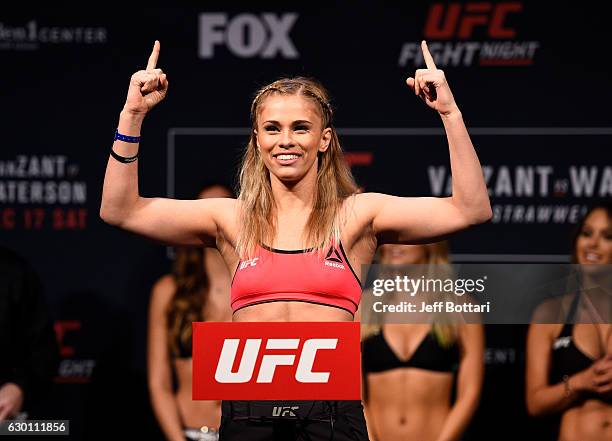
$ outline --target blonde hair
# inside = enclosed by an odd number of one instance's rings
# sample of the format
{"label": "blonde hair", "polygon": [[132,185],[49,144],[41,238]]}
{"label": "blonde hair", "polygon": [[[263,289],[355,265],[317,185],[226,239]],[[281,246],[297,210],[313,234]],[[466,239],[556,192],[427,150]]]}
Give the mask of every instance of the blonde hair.
{"label": "blonde hair", "polygon": [[241,258],[252,257],[256,246],[262,244],[272,245],[276,231],[276,208],[270,181],[270,173],[258,152],[255,131],[261,106],[265,99],[273,94],[302,96],[314,102],[322,118],[322,129],[331,128],[331,139],[326,152],[319,152],[316,188],[314,196],[312,211],[307,222],[303,240],[306,246],[325,251],[330,245],[339,243],[340,235],[340,224],[339,215],[342,202],[357,191],[357,186],[343,155],[342,149],[332,122],[333,113],[326,90],[315,80],[302,77],[280,79],[260,89],[256,94],[251,106],[252,131],[244,153],[239,176],[239,199],[241,203],[241,217],[240,232],[237,242],[237,251]]}
{"label": "blonde hair", "polygon": [[[426,248],[426,263],[428,267],[427,273],[431,276],[433,272],[439,276],[440,271],[447,273],[451,272],[449,257],[448,241],[442,241],[420,245]],[[449,323],[445,316],[441,314],[433,315],[432,332],[438,342],[442,347],[449,347],[457,340],[458,334],[458,325],[454,323]],[[367,323],[361,325],[361,332],[362,340],[372,335],[378,334],[381,330],[382,324],[376,323]],[[379,263],[383,258],[384,252],[382,246],[377,256]]]}

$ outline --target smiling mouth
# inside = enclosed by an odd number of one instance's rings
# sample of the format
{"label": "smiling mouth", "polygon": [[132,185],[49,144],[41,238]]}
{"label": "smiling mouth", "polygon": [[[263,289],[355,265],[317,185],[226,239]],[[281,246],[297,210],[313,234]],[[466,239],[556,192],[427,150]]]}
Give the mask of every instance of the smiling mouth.
{"label": "smiling mouth", "polygon": [[300,156],[296,154],[279,154],[274,156],[280,160],[291,160],[298,159]]}
{"label": "smiling mouth", "polygon": [[583,256],[584,256],[585,261],[588,263],[598,263],[602,260],[602,256],[598,253],[590,252],[585,252]]}

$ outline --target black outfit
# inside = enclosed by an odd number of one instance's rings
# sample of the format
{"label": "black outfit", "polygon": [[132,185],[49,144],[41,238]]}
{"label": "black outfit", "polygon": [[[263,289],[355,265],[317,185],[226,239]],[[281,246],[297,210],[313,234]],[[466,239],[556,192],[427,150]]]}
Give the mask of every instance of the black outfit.
{"label": "black outfit", "polygon": [[362,343],[362,367],[364,382],[363,392],[364,398],[367,402],[369,395],[366,378],[368,373],[378,373],[399,368],[414,368],[455,374],[458,369],[460,357],[459,349],[456,340],[447,346],[442,346],[439,342],[432,330],[428,332],[409,359],[403,360],[398,357],[388,344],[384,336],[383,327],[379,332],[366,338]]}
{"label": "black outfit", "polygon": [[[590,367],[596,360],[592,359],[578,349],[573,340],[573,330],[575,318],[581,296],[579,292],[575,296],[565,319],[563,328],[553,343],[551,358],[551,365],[549,373],[549,384],[557,384],[561,382],[566,375],[569,377],[581,371]],[[544,427],[550,431],[550,439],[558,440],[562,413],[546,418]],[[597,398],[596,394],[586,393],[588,394],[582,394],[579,400],[582,401],[592,398]]]}
{"label": "black outfit", "polygon": [[589,357],[577,348],[572,337],[575,317],[580,299],[580,293],[575,295],[561,332],[555,340],[553,344],[551,366],[549,377],[550,384],[555,384],[563,381],[563,377],[567,375],[569,377],[577,373],[590,367],[596,361]]}
{"label": "black outfit", "polygon": [[264,401],[222,401],[222,420],[220,430],[220,441],[327,441],[369,441],[361,401],[294,401],[268,400]]}
{"label": "black outfit", "polygon": [[24,409],[50,384],[56,372],[59,359],[57,343],[42,295],[41,285],[38,277],[28,263],[11,251],[0,247],[0,387],[9,382],[17,384],[24,392]]}
{"label": "black outfit", "polygon": [[248,401],[238,400],[224,400],[222,404],[222,415],[219,433],[219,441],[360,441],[369,441],[361,400],[314,401],[310,400],[252,400]]}
{"label": "black outfit", "polygon": [[440,372],[455,372],[458,367],[460,354],[456,343],[454,342],[447,347],[441,345],[438,341],[434,333],[430,331],[421,342],[411,357],[407,360],[401,360],[393,351],[389,346],[384,336],[383,329],[378,333],[373,335],[364,340],[362,346],[362,364],[363,374],[383,372],[389,370],[399,368],[416,368]]}

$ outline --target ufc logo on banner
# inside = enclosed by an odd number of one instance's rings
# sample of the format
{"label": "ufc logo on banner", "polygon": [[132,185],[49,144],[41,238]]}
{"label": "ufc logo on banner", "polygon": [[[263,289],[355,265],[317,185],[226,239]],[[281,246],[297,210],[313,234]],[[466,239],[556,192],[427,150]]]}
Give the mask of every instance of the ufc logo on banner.
{"label": "ufc logo on banner", "polygon": [[470,2],[463,5],[458,3],[445,4],[436,3],[431,6],[425,27],[424,35],[426,39],[450,39],[454,37],[461,39],[467,39],[471,37],[476,27],[487,27],[489,37],[495,39],[504,39],[515,38],[516,30],[505,26],[507,16],[511,13],[516,13],[522,11],[522,2],[504,2],[495,4],[490,2],[480,2],[474,3]]}
{"label": "ufc logo on banner", "polygon": [[233,55],[242,58],[251,58],[257,56],[267,59],[279,56],[288,59],[294,59],[300,57],[289,35],[290,31],[298,17],[297,13],[286,13],[279,16],[272,13],[265,13],[258,16],[251,14],[240,14],[229,20],[226,13],[205,13],[199,15],[199,57],[204,59],[213,58],[215,46],[220,45],[225,45]]}
{"label": "ufc logo on banner", "polygon": [[[195,322],[193,326],[193,399],[208,400],[232,399],[251,400],[281,399],[292,400],[360,400],[360,355],[359,322],[327,322],[299,323],[291,322],[253,323],[229,323]],[[291,412],[289,407],[278,412]]]}
{"label": "ufc logo on banner", "polygon": [[[240,339],[225,339],[215,375],[215,380],[220,383],[245,383],[252,380],[254,369],[262,339],[247,339],[237,373],[230,372],[236,360],[236,356]],[[339,339],[308,339],[304,343],[294,378],[300,383],[327,383],[329,378],[329,372],[312,372],[313,365],[317,350],[322,349],[335,349]],[[272,383],[276,366],[281,365],[293,366],[295,362],[295,355],[278,355],[264,354],[262,358],[259,373],[256,380],[257,383]],[[301,339],[268,339],[265,349],[290,349],[297,350]]]}

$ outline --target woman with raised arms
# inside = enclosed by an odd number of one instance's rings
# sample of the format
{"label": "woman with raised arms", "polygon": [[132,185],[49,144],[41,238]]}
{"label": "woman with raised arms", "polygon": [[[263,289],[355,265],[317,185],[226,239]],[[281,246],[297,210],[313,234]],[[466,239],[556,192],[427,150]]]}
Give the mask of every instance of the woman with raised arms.
{"label": "woman with raised arms", "polygon": [[[257,91],[251,107],[252,129],[242,163],[238,199],[177,200],[141,197],[138,188],[137,159],[141,127],[146,114],[167,95],[168,77],[157,65],[161,45],[156,41],[147,67],[132,76],[106,171],[100,215],[108,223],[152,239],[171,244],[217,247],[234,277],[230,293],[234,322],[259,321],[352,321],[360,300],[361,288],[359,281],[362,264],[369,264],[378,246],[387,243],[416,243],[431,242],[491,218],[491,209],[481,167],[459,110],[442,71],[437,69],[424,41],[422,49],[427,68],[417,70],[414,76],[407,79],[407,84],[424,103],[439,114],[447,134],[452,174],[452,196],[444,198],[422,197],[398,197],[385,194],[359,193],[344,159],[332,119],[333,114],[326,91],[315,81],[303,78],[282,78]],[[329,439],[330,433],[336,441],[368,439],[360,400],[333,402],[335,425],[322,421],[301,426],[312,440]],[[276,424],[253,422],[245,414],[251,406],[239,401],[223,402],[220,440],[273,440]],[[329,250],[340,257],[348,265],[324,265]],[[314,413],[324,414],[330,402],[314,402],[310,407]],[[250,258],[253,264],[239,265]]]}

